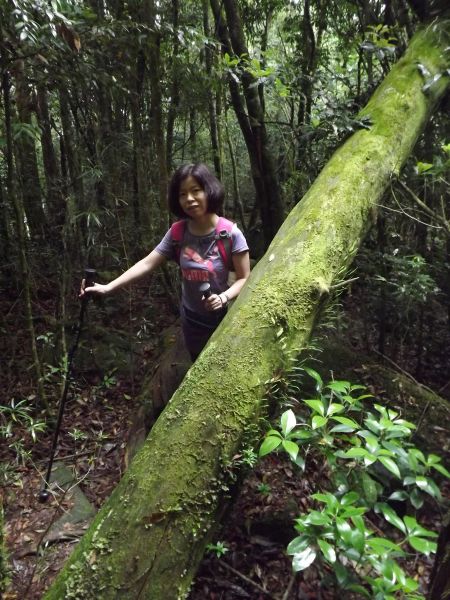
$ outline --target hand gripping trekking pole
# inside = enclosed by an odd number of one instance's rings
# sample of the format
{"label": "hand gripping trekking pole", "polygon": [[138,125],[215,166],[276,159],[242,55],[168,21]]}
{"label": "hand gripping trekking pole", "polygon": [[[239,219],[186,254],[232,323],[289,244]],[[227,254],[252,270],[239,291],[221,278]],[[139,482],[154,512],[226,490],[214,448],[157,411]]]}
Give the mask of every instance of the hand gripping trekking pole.
{"label": "hand gripping trekking pole", "polygon": [[[70,380],[73,360],[76,350],[78,346],[82,329],[87,304],[89,299],[89,294],[82,296],[78,324],[74,343],[68,355],[64,386],[58,410],[58,415],[52,442],[51,452],[43,487],[39,494],[39,501],[42,503],[46,502],[50,495],[48,489],[54,459],[60,430],[65,407]],[[85,268],[85,288],[93,285],[96,272],[94,269]]]}
{"label": "hand gripping trekking pole", "polygon": [[203,295],[205,299],[209,298],[212,294],[211,287],[209,282],[205,282],[200,285],[199,290]]}

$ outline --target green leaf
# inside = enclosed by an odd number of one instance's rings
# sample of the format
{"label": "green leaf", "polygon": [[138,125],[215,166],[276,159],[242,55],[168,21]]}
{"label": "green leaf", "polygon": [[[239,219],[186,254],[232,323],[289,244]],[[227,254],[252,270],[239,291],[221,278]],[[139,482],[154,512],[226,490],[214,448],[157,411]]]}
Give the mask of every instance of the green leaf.
{"label": "green leaf", "polygon": [[360,475],[363,492],[366,499],[369,505],[373,505],[377,501],[378,495],[378,491],[377,486],[375,482],[372,478],[366,471],[362,471],[361,475]]}
{"label": "green leaf", "polygon": [[320,375],[314,370],[310,368],[305,367],[305,372],[316,381],[316,387],[317,391],[321,390],[323,386],[323,381]]}
{"label": "green leaf", "polygon": [[341,505],[346,506],[353,504],[359,499],[359,494],[355,491],[350,491],[342,497],[340,501]]}
{"label": "green leaf", "polygon": [[266,437],[261,446],[259,452],[259,456],[261,457],[268,454],[276,449],[280,445],[282,441],[280,437],[270,436]]}
{"label": "green leaf", "polygon": [[387,538],[373,537],[367,540],[366,544],[376,552],[379,554],[382,554],[388,552],[393,551],[401,555],[405,554],[400,547],[400,546],[396,544]]}
{"label": "green leaf", "polygon": [[311,399],[309,400],[304,400],[304,403],[308,405],[313,411],[323,416],[325,415],[325,407],[321,400],[315,399]]}
{"label": "green leaf", "polygon": [[410,501],[413,507],[417,509],[419,509],[423,506],[424,502],[424,497],[422,493],[416,488],[414,488],[409,496]]}
{"label": "green leaf", "polygon": [[312,438],[314,435],[311,431],[304,429],[302,429],[295,432],[291,433],[290,438],[292,439],[296,439],[302,441],[306,441]]}
{"label": "green leaf", "polygon": [[396,463],[391,458],[383,456],[379,456],[378,459],[385,467],[397,477],[401,480],[401,476],[400,471]]}
{"label": "green leaf", "polygon": [[339,393],[347,393],[350,387],[350,382],[346,381],[341,381],[338,380],[336,381],[331,382],[325,387]]}
{"label": "green leaf", "polygon": [[443,465],[439,464],[432,464],[431,467],[433,468],[443,475],[448,478],[450,478],[450,473]]}
{"label": "green leaf", "polygon": [[348,522],[345,520],[341,518],[336,518],[336,526],[339,534],[342,539],[346,544],[350,544],[351,542],[352,529]]}
{"label": "green leaf", "polygon": [[347,425],[341,424],[339,424],[330,429],[330,433],[349,433],[353,432],[355,428]]}
{"label": "green leaf", "polygon": [[314,561],[317,555],[317,551],[311,547],[306,548],[306,549],[299,553],[294,554],[292,562],[293,571],[297,572],[305,569],[311,565]]}
{"label": "green leaf", "polygon": [[429,540],[414,536],[408,538],[409,544],[416,550],[428,556],[431,553],[435,553],[437,548],[437,544]]}
{"label": "green leaf", "polygon": [[317,526],[322,526],[330,524],[330,520],[329,516],[324,513],[321,513],[317,511],[311,511],[303,521],[307,524],[311,524]]}
{"label": "green leaf", "polygon": [[299,536],[295,538],[288,544],[287,549],[287,553],[291,555],[302,552],[304,550],[309,546],[311,542],[308,536],[302,535],[304,536]]}
{"label": "green leaf", "polygon": [[292,460],[295,461],[297,457],[299,450],[299,449],[298,445],[294,442],[287,440],[283,440],[282,445],[283,447],[289,455]]}
{"label": "green leaf", "polygon": [[414,517],[406,516],[403,519],[405,524],[409,535],[413,535],[414,536],[419,535],[425,537],[438,537],[438,535],[435,531],[428,530],[420,525]]}
{"label": "green leaf", "polygon": [[328,422],[328,418],[318,415],[317,415],[313,417],[312,422],[312,430],[323,427]]}
{"label": "green leaf", "polygon": [[296,425],[296,418],[294,412],[290,409],[283,413],[280,420],[281,424],[281,428],[282,432],[285,437],[289,434]]}
{"label": "green leaf", "polygon": [[359,426],[357,422],[352,419],[346,417],[336,416],[331,418],[333,419],[333,420],[341,424],[348,426],[352,431],[359,428]]}
{"label": "green leaf", "polygon": [[404,533],[406,533],[406,527],[404,522],[400,518],[394,510],[388,505],[384,503],[382,503],[375,505],[382,513],[385,519],[390,523],[399,529]]}
{"label": "green leaf", "polygon": [[351,543],[354,549],[356,549],[358,553],[360,556],[363,554],[365,546],[365,536],[363,532],[357,529],[353,529],[351,535]]}
{"label": "green leaf", "polygon": [[331,563],[335,563],[336,559],[336,553],[334,548],[329,543],[322,539],[317,539],[318,543],[321,550],[326,560]]}
{"label": "green leaf", "polygon": [[336,403],[331,403],[328,408],[327,411],[327,416],[330,416],[337,413],[341,412],[345,409],[344,405]]}

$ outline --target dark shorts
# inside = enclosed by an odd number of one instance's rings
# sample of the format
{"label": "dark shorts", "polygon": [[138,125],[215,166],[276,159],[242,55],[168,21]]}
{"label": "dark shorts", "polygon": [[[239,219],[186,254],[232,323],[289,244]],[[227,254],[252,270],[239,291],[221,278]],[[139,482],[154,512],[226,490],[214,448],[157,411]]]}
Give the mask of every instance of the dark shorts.
{"label": "dark shorts", "polygon": [[185,340],[186,346],[190,354],[193,361],[198,357],[204,347],[214,331],[226,315],[226,309],[219,311],[215,311],[211,313],[211,317],[206,318],[191,311],[182,306],[181,309],[181,320],[183,333]]}

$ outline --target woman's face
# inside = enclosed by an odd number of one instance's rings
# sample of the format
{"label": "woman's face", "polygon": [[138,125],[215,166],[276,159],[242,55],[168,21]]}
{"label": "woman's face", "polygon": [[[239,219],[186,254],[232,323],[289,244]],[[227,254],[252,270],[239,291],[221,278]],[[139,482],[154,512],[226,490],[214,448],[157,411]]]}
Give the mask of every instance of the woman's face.
{"label": "woman's face", "polygon": [[199,183],[193,176],[190,175],[182,181],[179,190],[179,203],[182,209],[186,214],[189,217],[195,220],[205,215],[208,211],[208,200],[205,192]]}

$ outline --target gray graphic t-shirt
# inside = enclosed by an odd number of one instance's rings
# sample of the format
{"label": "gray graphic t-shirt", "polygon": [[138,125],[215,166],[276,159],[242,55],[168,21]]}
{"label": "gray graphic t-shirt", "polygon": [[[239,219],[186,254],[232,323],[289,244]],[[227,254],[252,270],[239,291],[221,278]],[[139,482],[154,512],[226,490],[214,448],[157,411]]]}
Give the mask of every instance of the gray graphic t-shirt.
{"label": "gray graphic t-shirt", "polygon": [[[182,279],[182,304],[188,309],[200,315],[211,316],[211,312],[205,311],[202,300],[202,294],[199,289],[202,283],[209,281],[212,293],[219,294],[229,288],[227,282],[229,271],[221,256],[215,240],[215,230],[206,236],[198,236],[191,233],[186,222],[180,253],[180,264]],[[234,224],[231,234],[231,250],[232,254],[248,251],[248,245],[242,232]],[[157,246],[156,251],[169,259],[175,259],[175,249],[170,229]]]}

